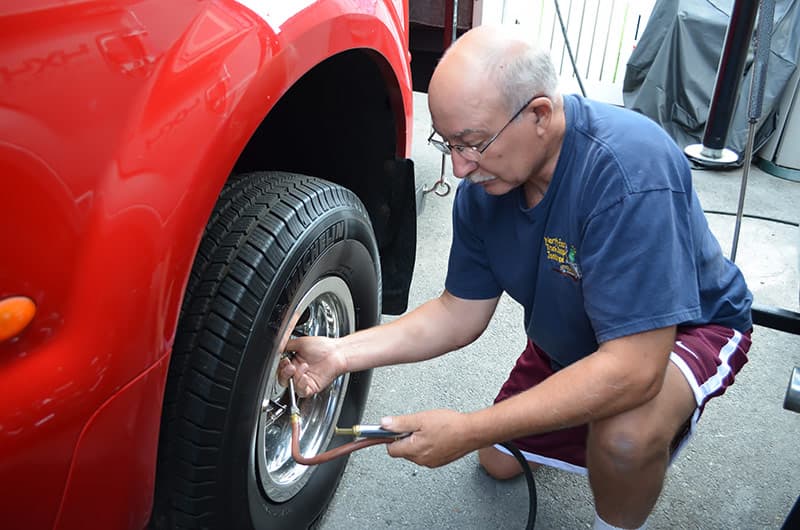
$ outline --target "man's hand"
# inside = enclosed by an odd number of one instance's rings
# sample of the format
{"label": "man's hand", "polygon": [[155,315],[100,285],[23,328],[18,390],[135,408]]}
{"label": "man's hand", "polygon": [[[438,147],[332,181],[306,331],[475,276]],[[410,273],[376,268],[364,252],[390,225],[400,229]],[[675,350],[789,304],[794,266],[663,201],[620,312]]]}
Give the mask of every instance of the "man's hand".
{"label": "man's hand", "polygon": [[312,337],[305,337],[289,340],[286,346],[286,351],[296,352],[293,359],[283,358],[279,365],[279,383],[287,387],[289,378],[293,377],[296,392],[302,397],[306,397],[318,393],[331,384],[334,379],[346,371],[346,361],[341,353],[336,348],[336,339],[316,336]]}
{"label": "man's hand", "polygon": [[389,456],[405,458],[417,464],[432,468],[447,464],[478,448],[471,445],[468,417],[464,414],[449,410],[432,410],[409,415],[383,418],[381,422],[382,428],[396,432],[411,432],[411,435],[388,445]]}

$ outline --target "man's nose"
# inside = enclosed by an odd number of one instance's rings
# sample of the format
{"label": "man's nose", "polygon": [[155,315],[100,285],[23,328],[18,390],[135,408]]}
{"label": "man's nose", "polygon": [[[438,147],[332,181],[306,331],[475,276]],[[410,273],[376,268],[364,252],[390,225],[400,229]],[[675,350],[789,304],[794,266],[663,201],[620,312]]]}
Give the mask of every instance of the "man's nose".
{"label": "man's nose", "polygon": [[461,179],[465,178],[478,167],[477,162],[468,160],[462,156],[459,151],[454,149],[451,154],[451,158],[454,176]]}

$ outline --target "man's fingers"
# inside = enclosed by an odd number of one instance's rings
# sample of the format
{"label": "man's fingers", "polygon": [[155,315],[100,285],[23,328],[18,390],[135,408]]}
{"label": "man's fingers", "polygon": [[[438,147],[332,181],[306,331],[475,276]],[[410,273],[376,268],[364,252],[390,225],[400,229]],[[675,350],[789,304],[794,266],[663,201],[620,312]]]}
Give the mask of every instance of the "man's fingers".
{"label": "man's fingers", "polygon": [[[421,429],[419,418],[414,414],[402,416],[387,417],[381,418],[381,426],[383,429],[398,433],[412,433],[411,435],[394,442],[388,445],[387,450],[390,456],[407,458],[416,454],[417,448],[416,449],[417,441],[413,433]],[[415,461],[412,457],[411,461]]]}
{"label": "man's fingers", "polygon": [[296,337],[289,339],[284,347],[284,351],[288,351],[293,352],[301,350],[300,346],[305,338],[303,337]]}
{"label": "man's fingers", "polygon": [[406,417],[385,417],[381,419],[381,427],[386,430],[399,433],[405,433],[410,432],[412,434],[391,443],[387,445],[387,451],[390,456],[395,457],[409,458],[415,454],[416,439],[414,433],[419,428],[413,428],[409,427],[410,423]]}
{"label": "man's fingers", "polygon": [[288,382],[289,378],[294,376],[296,372],[296,366],[287,359],[283,359],[279,362],[278,371],[278,376],[279,384],[284,387],[288,386]]}
{"label": "man's fingers", "polygon": [[394,432],[400,433],[413,432],[419,430],[421,427],[420,423],[414,414],[409,415],[389,417],[385,417],[381,419],[381,428]]}
{"label": "man's fingers", "polygon": [[288,359],[283,359],[279,362],[278,371],[279,384],[284,387],[288,386],[290,377],[293,379],[295,390],[302,398],[309,394],[308,386],[308,377],[306,374],[309,367],[307,363],[303,363],[298,365]]}
{"label": "man's fingers", "polygon": [[312,392],[309,386],[309,377],[307,374],[309,367],[307,363],[302,363],[299,366],[295,365],[295,372],[293,376],[295,391],[299,397],[306,397],[312,394]]}
{"label": "man's fingers", "polygon": [[444,435],[441,430],[458,423],[447,419],[453,420],[459,418],[455,412],[443,410],[435,410],[401,416],[385,417],[381,419],[381,428],[399,433],[411,433],[410,435],[388,445],[387,449],[389,456],[405,458],[419,465],[430,467],[437,467],[448,463],[465,454],[460,445],[462,441],[456,438],[451,439]]}

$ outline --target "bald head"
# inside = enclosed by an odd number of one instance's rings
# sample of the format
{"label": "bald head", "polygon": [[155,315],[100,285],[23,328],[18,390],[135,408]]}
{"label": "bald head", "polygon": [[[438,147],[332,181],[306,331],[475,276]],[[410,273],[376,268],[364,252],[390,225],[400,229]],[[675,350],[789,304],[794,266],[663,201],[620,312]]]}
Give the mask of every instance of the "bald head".
{"label": "bald head", "polygon": [[465,33],[446,52],[435,70],[429,86],[429,93],[432,99],[440,97],[467,103],[485,104],[489,103],[502,105],[507,112],[512,112],[535,94],[541,94],[556,98],[558,80],[548,52],[535,48],[520,32],[520,26],[495,26],[487,25],[477,27]]}

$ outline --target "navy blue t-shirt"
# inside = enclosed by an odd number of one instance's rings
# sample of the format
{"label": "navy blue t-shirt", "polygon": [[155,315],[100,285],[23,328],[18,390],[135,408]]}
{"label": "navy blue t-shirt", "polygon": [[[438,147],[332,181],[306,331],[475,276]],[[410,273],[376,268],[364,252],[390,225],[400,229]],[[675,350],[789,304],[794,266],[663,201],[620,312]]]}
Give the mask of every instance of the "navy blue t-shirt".
{"label": "navy blue t-shirt", "polygon": [[527,208],[521,186],[501,196],[488,195],[481,187],[464,180],[458,186],[453,209],[454,231],[446,283],[447,291],[464,299],[490,299],[506,292],[524,307],[526,334],[551,356],[556,367],[563,367],[597,350],[599,342],[672,325],[695,325],[714,323],[746,332],[752,327],[750,310],[752,297],[738,268],[725,257],[708,224],[692,185],[691,171],[683,154],[672,140],[656,123],[634,112],[571,95],[564,97],[566,132],[554,175],[542,201],[533,208]]}

